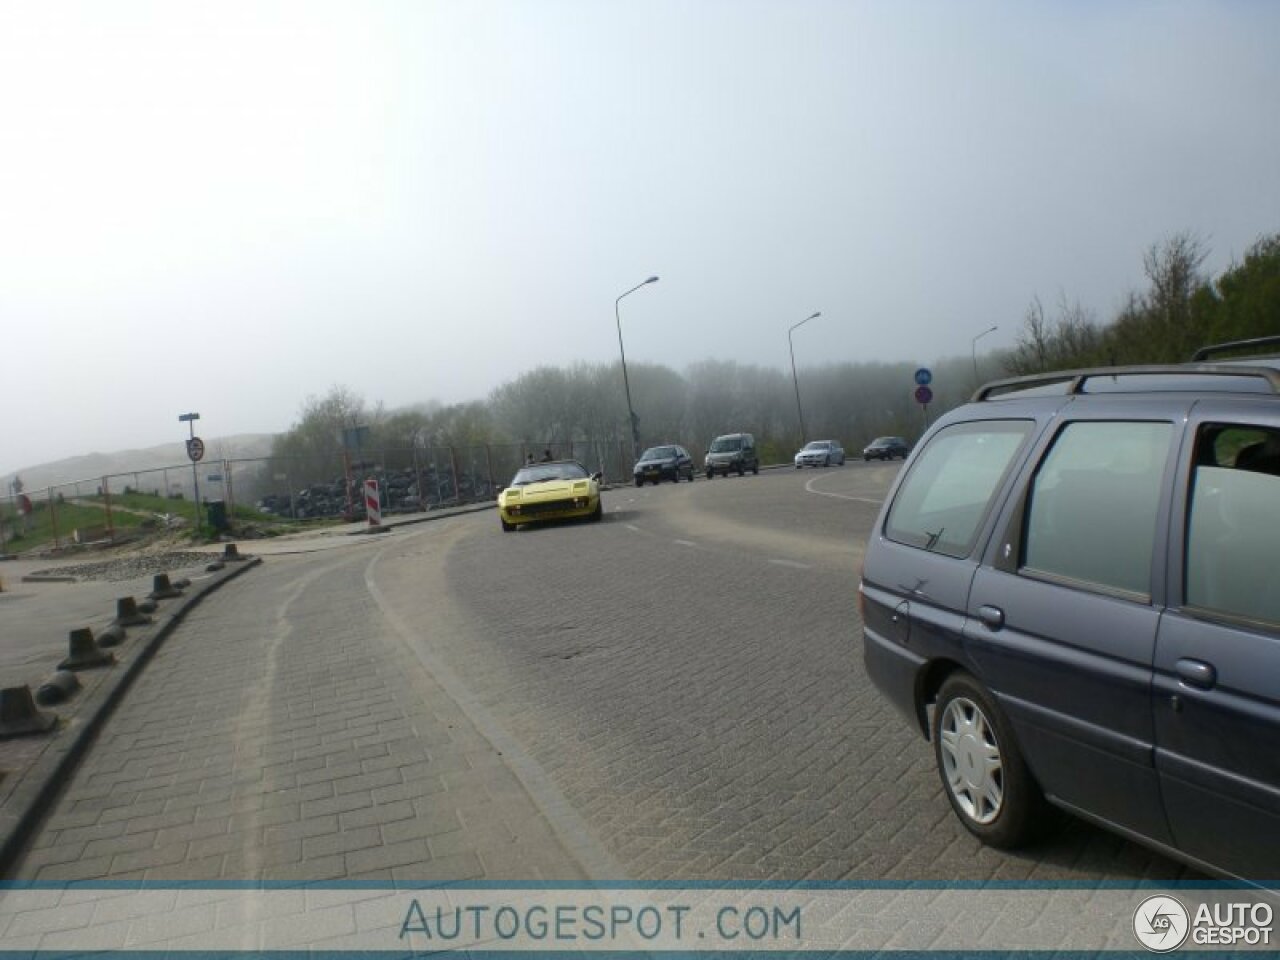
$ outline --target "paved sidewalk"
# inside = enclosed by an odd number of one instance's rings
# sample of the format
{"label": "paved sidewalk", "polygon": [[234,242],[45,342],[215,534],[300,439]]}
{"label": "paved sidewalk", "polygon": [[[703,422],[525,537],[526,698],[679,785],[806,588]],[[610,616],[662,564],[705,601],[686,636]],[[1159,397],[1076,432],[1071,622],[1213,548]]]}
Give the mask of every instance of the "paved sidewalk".
{"label": "paved sidewalk", "polygon": [[370,879],[443,882],[472,879],[582,879],[585,874],[503,758],[385,621],[376,603],[363,588],[363,571],[385,537],[343,538],[351,549],[321,547],[309,556],[273,555],[249,577],[190,612],[129,691],[57,802],[13,875],[18,879],[279,880]]}
{"label": "paved sidewalk", "polygon": [[[225,581],[253,566],[255,556],[316,552],[376,541],[376,537],[353,539],[353,535],[368,533],[367,523],[355,523],[302,534],[237,543],[247,562],[227,564],[221,572],[205,569],[227,550],[224,543],[176,548],[184,562],[156,565],[153,571],[123,580],[88,579],[66,573],[67,569],[120,556],[91,549],[6,558],[0,564],[0,687],[29,686],[33,693],[52,676],[68,654],[70,631],[87,626],[98,636],[112,623],[120,597],[142,601],[153,588],[154,573],[165,572],[175,581],[185,577],[193,581],[182,597],[162,601],[150,625],[127,628],[125,642],[113,650],[117,663],[110,668],[78,671],[81,688],[61,704],[40,708],[59,719],[50,733],[0,740],[0,871],[4,870],[64,778],[70,776],[85,748],[150,656],[191,609]],[[491,504],[477,504],[387,518],[387,529],[493,508]]]}

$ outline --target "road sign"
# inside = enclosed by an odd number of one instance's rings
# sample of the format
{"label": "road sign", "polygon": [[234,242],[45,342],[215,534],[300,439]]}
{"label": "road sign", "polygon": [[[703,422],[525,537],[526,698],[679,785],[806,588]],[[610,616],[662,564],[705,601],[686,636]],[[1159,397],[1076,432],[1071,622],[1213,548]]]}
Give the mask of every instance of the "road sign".
{"label": "road sign", "polygon": [[223,483],[223,476],[220,474],[214,473],[206,476],[206,481],[213,483]]}
{"label": "road sign", "polygon": [[186,443],[187,452],[190,459],[194,462],[198,462],[204,457],[205,449],[203,441],[198,437],[192,437]]}
{"label": "road sign", "polygon": [[915,383],[923,387],[931,383],[932,378],[932,374],[930,370],[922,367],[916,370],[914,376]]}
{"label": "road sign", "polygon": [[932,402],[933,396],[931,389],[927,385],[922,385],[917,387],[914,394],[916,401],[922,405],[927,405]]}

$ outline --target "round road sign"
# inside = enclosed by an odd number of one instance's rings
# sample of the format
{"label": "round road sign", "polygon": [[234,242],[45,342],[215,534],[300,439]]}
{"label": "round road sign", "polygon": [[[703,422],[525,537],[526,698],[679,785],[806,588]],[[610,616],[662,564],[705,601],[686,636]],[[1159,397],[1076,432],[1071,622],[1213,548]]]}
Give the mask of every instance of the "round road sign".
{"label": "round road sign", "polygon": [[187,451],[189,458],[193,461],[199,461],[204,457],[205,449],[203,441],[198,437],[193,437],[186,442]]}
{"label": "round road sign", "polygon": [[927,368],[922,367],[916,370],[914,377],[915,383],[921,386],[926,386],[931,383],[932,377],[931,371]]}
{"label": "round road sign", "polygon": [[914,395],[917,402],[923,405],[927,405],[932,401],[933,397],[931,389],[927,386],[921,384],[915,391]]}

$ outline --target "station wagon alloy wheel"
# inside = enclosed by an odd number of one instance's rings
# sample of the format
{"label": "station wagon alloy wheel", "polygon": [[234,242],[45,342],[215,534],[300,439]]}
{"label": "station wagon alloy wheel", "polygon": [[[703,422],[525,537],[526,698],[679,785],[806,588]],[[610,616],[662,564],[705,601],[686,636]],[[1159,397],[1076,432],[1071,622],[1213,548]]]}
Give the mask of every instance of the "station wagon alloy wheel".
{"label": "station wagon alloy wheel", "polygon": [[1052,819],[1038,784],[1030,773],[1009,721],[986,688],[968,673],[958,671],[949,676],[938,691],[932,724],[936,764],[951,806],[967,830],[986,843],[999,847],[1014,848],[1034,838]]}
{"label": "station wagon alloy wheel", "polygon": [[1004,802],[1004,774],[1000,748],[990,724],[976,703],[964,698],[955,698],[948,703],[941,718],[939,747],[948,791],[967,816],[978,824],[989,824],[999,816]]}

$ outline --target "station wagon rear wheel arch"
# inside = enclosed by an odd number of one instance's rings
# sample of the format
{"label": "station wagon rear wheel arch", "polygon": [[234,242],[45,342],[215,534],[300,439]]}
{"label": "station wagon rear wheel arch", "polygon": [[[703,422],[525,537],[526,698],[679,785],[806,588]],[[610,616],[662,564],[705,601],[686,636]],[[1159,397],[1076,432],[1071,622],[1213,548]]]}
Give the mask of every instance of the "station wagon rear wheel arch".
{"label": "station wagon rear wheel arch", "polygon": [[925,739],[931,739],[931,728],[928,713],[928,707],[935,703],[939,691],[950,675],[958,671],[967,671],[963,665],[955,661],[947,659],[938,659],[930,662],[920,671],[917,677],[915,697],[916,715],[918,725]]}

